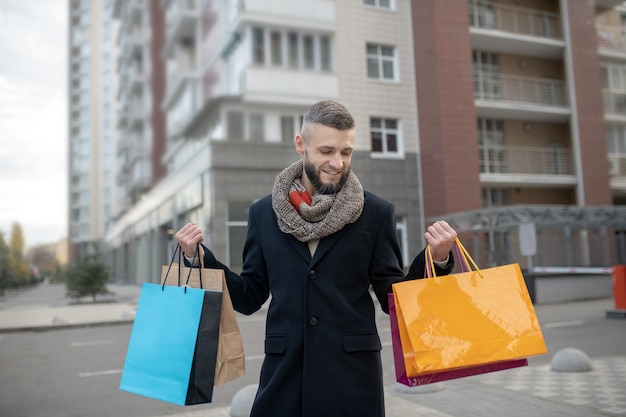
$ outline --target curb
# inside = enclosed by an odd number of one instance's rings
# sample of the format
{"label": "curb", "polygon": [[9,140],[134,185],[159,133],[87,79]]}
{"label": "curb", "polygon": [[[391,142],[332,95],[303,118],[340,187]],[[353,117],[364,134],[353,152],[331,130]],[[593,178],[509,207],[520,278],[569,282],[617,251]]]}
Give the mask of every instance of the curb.
{"label": "curb", "polygon": [[0,328],[0,334],[16,333],[23,332],[44,332],[58,330],[65,330],[75,328],[81,328],[98,327],[112,325],[117,325],[132,324],[135,319],[124,319],[120,320],[116,320],[96,322],[74,323],[66,323],[42,325],[28,326],[5,328]]}

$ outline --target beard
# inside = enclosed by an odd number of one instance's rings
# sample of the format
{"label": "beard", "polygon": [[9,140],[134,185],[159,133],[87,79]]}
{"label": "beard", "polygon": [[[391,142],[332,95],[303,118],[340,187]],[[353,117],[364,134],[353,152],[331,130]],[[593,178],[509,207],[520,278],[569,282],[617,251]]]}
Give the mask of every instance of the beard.
{"label": "beard", "polygon": [[343,186],[347,181],[350,173],[350,169],[349,169],[342,173],[341,177],[337,183],[331,183],[327,184],[322,182],[320,177],[318,173],[313,164],[305,160],[304,165],[304,170],[308,178],[318,193],[323,194],[335,194],[339,192]]}

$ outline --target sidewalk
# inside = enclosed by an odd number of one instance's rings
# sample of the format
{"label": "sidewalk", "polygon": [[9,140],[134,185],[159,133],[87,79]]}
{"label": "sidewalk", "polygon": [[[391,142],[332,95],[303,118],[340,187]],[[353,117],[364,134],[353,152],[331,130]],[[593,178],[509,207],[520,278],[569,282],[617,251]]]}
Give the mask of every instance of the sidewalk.
{"label": "sidewalk", "polygon": [[[530,366],[410,389],[398,384],[386,385],[385,390],[387,417],[413,416],[432,417],[464,417],[468,416],[497,417],[505,415],[509,417],[553,417],[572,416],[577,417],[626,416],[626,319],[605,319],[605,311],[612,308],[612,300],[602,299],[561,304],[535,305],[548,344],[549,354],[538,359],[530,358]],[[141,286],[109,285],[111,295],[100,298],[96,304],[86,299],[74,304],[66,298],[64,286],[43,284],[36,289],[20,291],[0,297],[0,332],[39,331],[76,326],[89,326],[133,322]],[[581,373],[558,373],[550,370],[550,358],[562,347],[575,347],[587,352],[592,360],[593,371]],[[172,417],[230,417],[229,407],[204,408],[200,410],[188,406]],[[575,339],[566,330],[580,328]]]}
{"label": "sidewalk", "polygon": [[37,331],[80,326],[126,323],[133,321],[141,287],[127,285],[108,285],[108,289],[113,294],[98,296],[96,304],[89,298],[82,299],[75,302],[65,298],[65,287],[61,285],[54,285],[42,284],[35,289],[26,289],[9,292],[0,298],[0,332],[19,331]]}

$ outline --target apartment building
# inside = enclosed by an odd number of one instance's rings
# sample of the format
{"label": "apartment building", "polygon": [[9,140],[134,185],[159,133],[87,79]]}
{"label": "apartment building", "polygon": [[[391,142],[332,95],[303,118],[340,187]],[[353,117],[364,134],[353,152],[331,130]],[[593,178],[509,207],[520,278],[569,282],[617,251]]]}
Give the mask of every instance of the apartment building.
{"label": "apartment building", "polygon": [[[161,160],[167,173],[118,218],[106,238],[112,254],[116,279],[131,282],[156,281],[174,251],[173,233],[190,220],[202,226],[208,244],[221,261],[239,270],[249,205],[270,192],[277,172],[298,158],[292,144],[306,107],[320,99],[335,99],[345,104],[355,116],[357,138],[352,167],[367,189],[394,202],[405,264],[422,248],[424,225],[442,217],[457,227],[481,266],[519,261],[523,267],[542,266],[605,266],[626,261],[626,210],[619,205],[625,201],[626,183],[621,177],[626,161],[626,111],[620,103],[626,91],[622,1],[524,0],[468,0],[460,3],[455,0],[366,0],[350,1],[312,0],[239,0],[235,1],[163,0],[157,3],[164,13],[163,57],[166,68],[163,96],[165,142]],[[536,238],[536,253],[532,259],[522,254],[521,226]]]}
{"label": "apartment building", "polygon": [[102,251],[101,244],[110,225],[111,216],[114,210],[115,188],[114,180],[115,164],[114,158],[116,135],[114,127],[116,122],[115,101],[116,72],[113,63],[116,55],[113,43],[116,26],[111,17],[112,0],[69,0],[68,85],[69,123],[68,170],[69,194],[68,198],[69,258],[71,262],[84,255]]}
{"label": "apartment building", "polygon": [[[445,217],[472,242],[473,252],[484,265],[518,262],[527,267],[527,259],[520,255],[519,225],[531,224],[537,237],[536,264],[551,266],[606,266],[614,263],[625,248],[611,239],[626,225],[624,211],[613,205],[624,201],[615,178],[610,179],[607,149],[623,141],[623,116],[616,115],[611,103],[609,81],[607,66],[623,66],[622,52],[608,49],[596,24],[610,26],[616,40],[624,37],[621,22],[621,1],[584,2],[565,0],[467,0],[467,8],[453,7],[451,1],[426,0],[412,3],[425,211],[426,219]],[[437,183],[428,178],[440,178]]]}
{"label": "apartment building", "polygon": [[168,174],[117,220],[107,237],[113,254],[116,278],[132,282],[159,280],[161,265],[168,262],[174,248],[173,233],[191,220],[203,228],[208,244],[219,258],[236,270],[242,266],[241,254],[246,232],[247,209],[252,202],[270,193],[276,176],[282,169],[299,158],[294,149],[293,139],[300,128],[302,116],[308,106],[321,99],[335,99],[345,104],[356,118],[357,132],[353,168],[367,189],[396,203],[398,226],[406,263],[422,246],[422,204],[418,170],[418,129],[410,9],[409,1],[388,2],[382,1],[337,2],[328,0],[262,0],[224,1],[165,0],[160,2],[165,14],[164,45],[162,55],[166,63],[165,96],[161,105],[166,117],[166,144],[163,159]]}
{"label": "apartment building", "polygon": [[613,9],[605,11],[598,16],[597,23],[600,66],[602,81],[602,89],[606,126],[606,132],[609,167],[610,185],[614,204],[626,205],[626,38],[624,34],[626,26],[626,6],[622,5]]}

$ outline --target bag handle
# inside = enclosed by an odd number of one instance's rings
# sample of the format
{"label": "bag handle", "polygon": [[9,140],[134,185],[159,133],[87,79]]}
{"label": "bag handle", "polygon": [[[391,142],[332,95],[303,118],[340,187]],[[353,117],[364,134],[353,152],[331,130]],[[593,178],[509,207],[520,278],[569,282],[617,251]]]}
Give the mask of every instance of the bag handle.
{"label": "bag handle", "polygon": [[[477,271],[482,278],[483,276],[480,270],[465,247],[462,244],[457,237],[453,246],[456,254],[460,262],[460,268],[462,272],[468,272],[472,271],[472,265],[476,273]],[[436,275],[431,246],[427,245],[425,253],[426,262],[425,269],[425,278],[435,278],[438,284],[438,276]]]}
{"label": "bag handle", "polygon": [[[177,244],[170,262],[162,284],[162,291],[164,291],[165,283],[166,281],[177,253],[178,253],[178,267],[177,282],[177,286],[181,287],[181,262],[182,250],[179,243]],[[196,259],[199,258],[199,244],[197,244],[193,259],[192,260],[192,265],[195,264]],[[202,278],[202,266],[199,269],[199,279],[200,289],[203,289]],[[190,278],[192,266],[189,270],[185,285],[184,284],[185,289],[184,291],[186,294],[186,289]]]}
{"label": "bag handle", "polygon": [[[185,285],[185,293],[188,286],[188,284],[193,267],[193,266],[198,258],[199,262],[199,283],[200,289],[203,289],[202,280],[202,265],[199,258],[199,244],[197,244],[191,264],[192,265],[189,269],[189,271],[187,279]],[[180,262],[179,264],[179,271],[180,269]]]}

